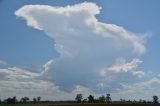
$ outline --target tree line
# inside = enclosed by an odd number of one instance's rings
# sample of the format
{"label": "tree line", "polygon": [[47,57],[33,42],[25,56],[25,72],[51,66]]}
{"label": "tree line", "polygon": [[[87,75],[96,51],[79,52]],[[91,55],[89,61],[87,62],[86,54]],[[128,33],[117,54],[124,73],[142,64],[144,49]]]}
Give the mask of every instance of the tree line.
{"label": "tree line", "polygon": [[10,104],[21,103],[33,102],[36,103],[41,101],[41,97],[39,96],[35,98],[34,97],[31,101],[30,98],[25,96],[26,97],[23,97],[18,101],[16,97],[17,96],[12,96],[14,97],[8,97],[8,98],[3,100],[3,102],[0,98],[0,103],[6,103]]}
{"label": "tree line", "polygon": [[75,101],[78,103],[135,103],[139,104],[137,103],[144,104],[158,104],[159,103],[158,96],[154,95],[153,97],[152,95],[152,101],[148,101],[140,99],[139,101],[133,100],[129,100],[121,99],[118,101],[112,101],[111,96],[110,94],[106,94],[106,96],[103,95],[97,98],[93,98],[95,97],[93,95],[89,95],[87,98],[83,99],[83,95],[80,93],[81,94],[77,94],[75,98]]}
{"label": "tree line", "polygon": [[96,98],[92,95],[90,95],[85,99],[84,100],[82,94],[77,94],[75,98],[75,99],[77,102],[78,103],[88,103],[86,102],[91,103],[98,103],[96,102],[101,103],[106,103],[104,102],[109,103],[111,103],[111,99],[110,94],[107,94],[106,97],[103,95],[98,98],[99,99],[94,99]]}
{"label": "tree line", "polygon": [[30,103],[28,102],[37,103],[43,102],[47,103],[49,102],[56,103],[132,103],[139,104],[137,103],[143,104],[141,103],[146,104],[159,104],[158,96],[152,96],[152,101],[148,101],[140,99],[139,101],[133,100],[129,100],[121,99],[118,101],[112,101],[111,96],[109,93],[105,95],[101,95],[100,97],[96,98],[92,95],[90,95],[86,98],[83,98],[83,95],[80,93],[75,96],[75,100],[71,101],[42,101],[40,96],[36,97],[37,98],[29,99],[31,98],[24,96],[26,97],[23,97],[19,100],[17,100],[16,96],[11,97],[7,97],[9,98],[3,100],[3,102],[0,98],[0,103],[14,104],[17,103]]}

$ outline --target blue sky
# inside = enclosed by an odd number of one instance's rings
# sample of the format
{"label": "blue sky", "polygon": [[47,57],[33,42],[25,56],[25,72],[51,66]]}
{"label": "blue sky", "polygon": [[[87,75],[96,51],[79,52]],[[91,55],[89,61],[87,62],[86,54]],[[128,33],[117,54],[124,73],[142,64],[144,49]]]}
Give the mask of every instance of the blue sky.
{"label": "blue sky", "polygon": [[[14,95],[18,92],[16,89],[3,89],[5,87],[4,83],[10,84],[10,88],[12,87],[12,83],[16,87],[27,92],[22,92],[16,96],[20,97],[27,94],[30,97],[34,97],[33,92],[36,92],[32,88],[28,89],[22,87],[23,84],[30,85],[37,88],[38,95],[45,99],[51,98],[54,99],[70,99],[74,98],[75,94],[79,92],[86,93],[86,94],[92,93],[96,95],[100,95],[106,92],[110,92],[115,99],[122,98],[118,95],[123,95],[124,99],[129,97],[125,96],[128,94],[134,95],[129,98],[133,99],[139,94],[133,93],[136,92],[134,88],[139,87],[139,91],[145,91],[141,98],[150,97],[155,94],[148,93],[146,95],[145,92],[152,92],[152,89],[158,90],[160,86],[152,86],[160,83],[159,74],[159,68],[160,64],[159,59],[159,55],[160,51],[158,47],[160,36],[160,24],[158,19],[160,19],[159,11],[160,9],[159,5],[160,1],[156,0],[140,0],[118,0],[120,1],[112,0],[101,1],[95,0],[85,2],[85,0],[60,0],[53,0],[55,1],[47,0],[43,1],[39,0],[30,1],[26,0],[20,1],[16,0],[12,1],[6,0],[1,0],[0,3],[0,56],[0,76],[4,76],[0,80],[1,85],[0,88],[0,92],[7,92],[3,98]],[[44,93],[47,89],[40,89],[41,86],[50,90],[58,92],[52,95],[49,93]],[[70,16],[63,14],[59,15],[58,11],[65,11],[60,9],[62,6]],[[47,5],[52,6],[54,11],[51,11]],[[60,94],[64,95],[57,98],[54,97]],[[86,21],[89,23],[82,23],[87,19],[92,21]],[[32,17],[37,24],[33,24]],[[70,5],[70,10],[65,6]],[[26,6],[29,5],[32,4],[30,8]],[[90,6],[84,10],[85,6]],[[69,94],[71,98],[66,98]],[[41,12],[37,8],[42,9]],[[65,22],[67,26],[65,30]],[[93,37],[89,35],[93,33]],[[61,18],[59,21],[57,17]],[[82,81],[82,75],[84,78]]]}

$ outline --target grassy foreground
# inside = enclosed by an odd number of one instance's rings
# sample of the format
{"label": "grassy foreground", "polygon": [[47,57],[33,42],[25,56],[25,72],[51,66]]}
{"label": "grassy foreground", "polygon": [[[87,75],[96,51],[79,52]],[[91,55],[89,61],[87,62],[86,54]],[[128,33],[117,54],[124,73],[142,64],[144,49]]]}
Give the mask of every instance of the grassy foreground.
{"label": "grassy foreground", "polygon": [[85,104],[79,103],[81,104],[75,103],[70,103],[60,104],[46,103],[27,103],[25,104],[0,104],[0,106],[160,106],[160,104],[107,104],[103,103],[105,104],[101,103],[83,103]]}

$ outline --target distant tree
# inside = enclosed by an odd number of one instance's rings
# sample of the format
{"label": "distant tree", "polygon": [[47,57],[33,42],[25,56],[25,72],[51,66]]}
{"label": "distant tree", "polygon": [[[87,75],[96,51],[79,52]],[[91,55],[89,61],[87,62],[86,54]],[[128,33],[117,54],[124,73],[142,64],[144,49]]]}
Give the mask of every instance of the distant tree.
{"label": "distant tree", "polygon": [[105,101],[105,96],[103,95],[99,97],[98,100],[100,103],[104,103]]}
{"label": "distant tree", "polygon": [[143,100],[141,99],[139,99],[139,103],[143,103]]}
{"label": "distant tree", "polygon": [[83,101],[83,103],[87,103],[87,99],[83,99],[82,103]]}
{"label": "distant tree", "polygon": [[143,103],[146,104],[146,100],[143,100]]}
{"label": "distant tree", "polygon": [[25,103],[29,101],[29,98],[27,97],[22,97],[20,101]]}
{"label": "distant tree", "polygon": [[15,95],[13,98],[12,98],[14,103],[18,102],[17,98],[16,97]]}
{"label": "distant tree", "polygon": [[106,102],[109,103],[111,102],[111,99],[110,94],[107,94],[106,97]]}
{"label": "distant tree", "polygon": [[4,100],[4,102],[9,103],[16,103],[17,101],[16,96],[15,96],[12,98],[10,97]]}
{"label": "distant tree", "polygon": [[130,99],[126,102],[131,103],[132,103],[132,101]]}
{"label": "distant tree", "polygon": [[121,98],[120,101],[122,102],[126,102],[126,100]]}
{"label": "distant tree", "polygon": [[146,100],[139,99],[140,100],[137,102],[142,103],[144,104],[147,103]]}
{"label": "distant tree", "polygon": [[159,100],[158,96],[153,96],[153,103],[156,104],[158,103],[158,98]]}
{"label": "distant tree", "polygon": [[147,101],[147,104],[152,104],[152,101]]}
{"label": "distant tree", "polygon": [[137,103],[137,101],[135,99],[131,102],[136,103]]}
{"label": "distant tree", "polygon": [[12,103],[12,100],[11,99],[13,98],[9,97],[3,101],[6,103]]}
{"label": "distant tree", "polygon": [[88,101],[89,103],[93,103],[94,101],[94,96],[90,95],[89,94]]}
{"label": "distant tree", "polygon": [[75,98],[75,99],[78,103],[82,103],[81,102],[83,98],[82,94],[77,94]]}
{"label": "distant tree", "polygon": [[35,98],[33,98],[33,102],[36,103],[37,101],[37,99]]}
{"label": "distant tree", "polygon": [[40,95],[38,98],[37,96],[37,100],[39,103],[41,99]]}

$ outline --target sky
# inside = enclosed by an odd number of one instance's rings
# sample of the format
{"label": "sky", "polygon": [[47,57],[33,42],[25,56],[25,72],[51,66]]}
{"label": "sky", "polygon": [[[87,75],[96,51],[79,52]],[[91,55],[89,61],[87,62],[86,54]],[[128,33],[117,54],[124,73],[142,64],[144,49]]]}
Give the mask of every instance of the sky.
{"label": "sky", "polygon": [[160,52],[158,47],[160,38],[160,27],[159,0],[102,0],[53,0],[20,0],[0,0],[0,98],[2,99],[15,95],[19,98],[26,96],[31,98],[41,96],[43,100],[74,100],[77,93],[82,93],[85,99],[90,93],[96,97],[110,93],[113,100],[118,100],[121,98],[135,100],[144,99],[151,100],[153,95],[160,96],[160,76],[159,72],[160,60],[159,56]]}

